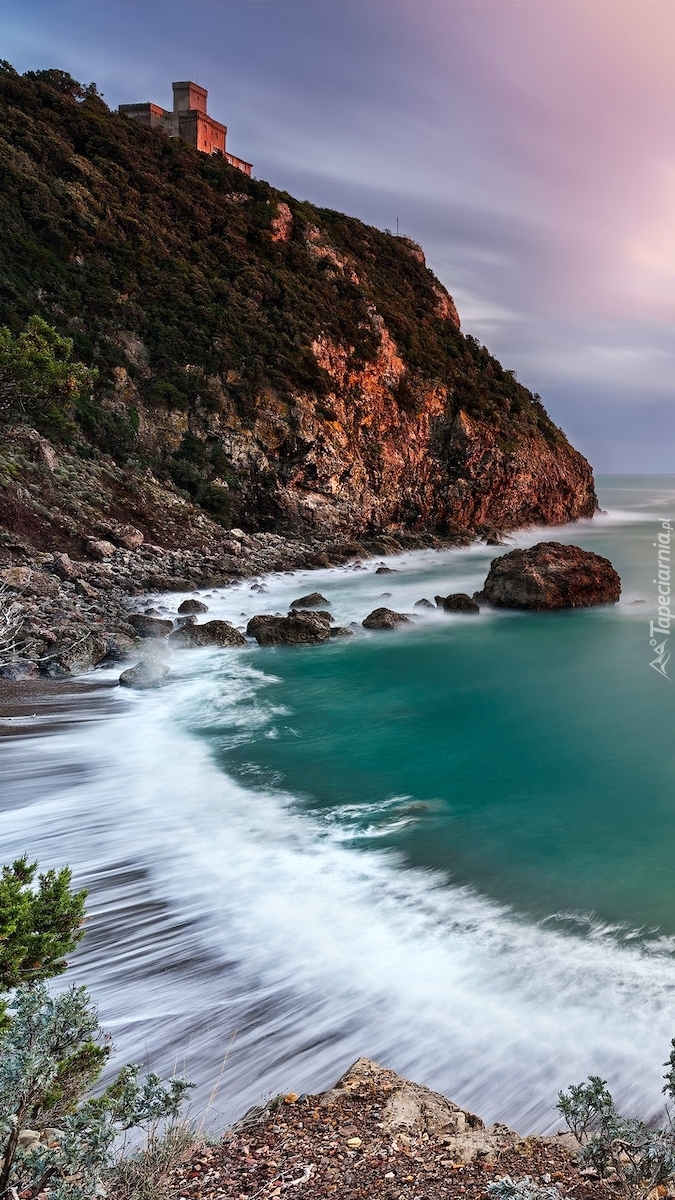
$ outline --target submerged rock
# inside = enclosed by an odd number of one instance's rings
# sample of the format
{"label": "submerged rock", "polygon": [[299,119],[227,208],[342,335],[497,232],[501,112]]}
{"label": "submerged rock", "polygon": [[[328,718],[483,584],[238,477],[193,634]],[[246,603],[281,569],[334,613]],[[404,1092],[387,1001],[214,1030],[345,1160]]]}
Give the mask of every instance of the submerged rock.
{"label": "submerged rock", "polygon": [[479,614],[480,609],[478,603],[467,594],[463,593],[455,593],[445,597],[435,596],[436,606],[446,612]]}
{"label": "submerged rock", "polygon": [[186,648],[192,648],[214,646],[242,646],[247,644],[245,638],[237,629],[227,622],[220,620],[212,620],[201,625],[191,624],[184,625],[172,632],[169,638],[169,642],[173,647]]}
{"label": "submerged rock", "polygon": [[331,634],[331,619],[329,613],[301,611],[293,612],[284,617],[265,614],[252,618],[247,627],[247,633],[255,638],[259,645],[290,644],[316,644],[328,641]]}
{"label": "submerged rock", "polygon": [[348,627],[332,626],[329,632],[330,639],[336,639],[346,637],[351,637],[354,635],[354,631]]}
{"label": "submerged rock", "polygon": [[367,629],[381,630],[386,629],[394,629],[403,624],[410,623],[410,619],[407,615],[393,611],[385,607],[379,607],[371,612],[362,622],[363,627]]}
{"label": "submerged rock", "polygon": [[552,610],[617,603],[621,592],[621,579],[608,559],[576,546],[552,542],[541,542],[530,548],[513,550],[492,562],[483,590],[477,597],[496,607],[536,610]]}

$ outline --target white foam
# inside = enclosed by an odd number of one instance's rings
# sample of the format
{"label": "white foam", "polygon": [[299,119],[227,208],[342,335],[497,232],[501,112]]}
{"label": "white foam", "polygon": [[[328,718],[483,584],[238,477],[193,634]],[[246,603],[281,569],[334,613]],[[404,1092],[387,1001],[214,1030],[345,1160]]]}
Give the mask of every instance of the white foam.
{"label": "white foam", "polygon": [[[35,742],[15,743],[14,754],[42,755],[44,795],[1,815],[0,828],[6,856],[27,851],[44,863],[69,861],[94,888],[92,931],[75,971],[91,984],[124,1055],[145,1058],[166,1070],[177,1060],[209,1092],[233,1036],[216,1124],[271,1091],[325,1086],[358,1054],[365,1053],[442,1090],[491,1119],[509,1120],[524,1129],[554,1125],[556,1090],[593,1072],[608,1076],[620,1096],[647,1113],[660,1103],[660,1065],[671,1037],[675,971],[670,947],[637,940],[588,920],[585,929],[570,917],[535,925],[430,871],[406,870],[395,855],[359,849],[344,841],[344,829],[300,812],[293,797],[267,785],[246,788],[222,773],[205,738],[185,731],[239,720],[242,705],[258,734],[273,728],[279,713],[256,696],[266,676],[233,652],[202,657],[183,656],[184,676],[160,694],[119,697],[119,716]],[[380,809],[385,818],[410,803],[407,797],[394,797]],[[59,784],[58,764],[69,764],[71,775]],[[86,769],[81,782],[71,777],[78,762]]]}

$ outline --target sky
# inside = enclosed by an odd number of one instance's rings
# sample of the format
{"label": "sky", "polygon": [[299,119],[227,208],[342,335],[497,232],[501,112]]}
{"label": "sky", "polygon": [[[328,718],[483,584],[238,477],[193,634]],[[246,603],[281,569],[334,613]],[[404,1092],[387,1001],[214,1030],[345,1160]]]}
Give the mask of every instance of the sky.
{"label": "sky", "polygon": [[228,125],[228,150],[254,163],[254,174],[293,194],[415,238],[425,247],[428,263],[455,298],[463,324],[530,388],[540,393],[551,415],[600,473],[675,471],[675,0],[198,0],[0,0],[0,54],[20,70],[56,66],[84,82],[95,81],[110,106],[147,99],[171,108],[171,80],[192,79],[209,89],[209,113]]}

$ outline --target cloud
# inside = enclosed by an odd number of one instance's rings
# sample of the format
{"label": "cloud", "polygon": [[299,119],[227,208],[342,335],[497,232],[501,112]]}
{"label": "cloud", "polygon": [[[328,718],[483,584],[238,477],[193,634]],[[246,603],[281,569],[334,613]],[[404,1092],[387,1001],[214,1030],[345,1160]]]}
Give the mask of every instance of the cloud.
{"label": "cloud", "polygon": [[458,301],[463,322],[548,402],[555,419],[606,461],[592,413],[616,401],[610,460],[631,468],[647,407],[656,404],[662,424],[671,404],[675,299],[675,154],[672,137],[675,84],[671,62],[675,20],[673,0],[511,0],[335,0],[206,0],[188,12],[181,0],[156,1],[4,0],[6,23],[3,54],[20,67],[60,65],[84,81],[95,77],[110,103],[151,98],[168,103],[171,79],[196,76],[210,91],[210,110],[228,124],[231,149],[254,161],[255,173],[316,202],[346,210],[382,227],[400,228],[425,244],[428,261]]}

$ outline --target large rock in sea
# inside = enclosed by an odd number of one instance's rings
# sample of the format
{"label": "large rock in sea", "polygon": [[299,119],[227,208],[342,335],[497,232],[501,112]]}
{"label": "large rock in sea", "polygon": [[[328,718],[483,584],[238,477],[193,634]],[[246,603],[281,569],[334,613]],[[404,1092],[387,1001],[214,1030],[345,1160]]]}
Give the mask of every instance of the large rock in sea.
{"label": "large rock in sea", "polygon": [[440,609],[447,612],[476,614],[480,611],[478,603],[467,594],[463,593],[454,593],[447,596],[435,596],[436,605]]}
{"label": "large rock in sea", "polygon": [[292,601],[290,607],[292,609],[299,609],[322,608],[330,604],[330,601],[325,598],[320,592],[314,592]]}
{"label": "large rock in sea", "polygon": [[254,637],[259,645],[292,644],[316,644],[328,641],[330,637],[331,619],[329,613],[305,611],[292,611],[287,617],[263,614],[250,619],[247,628],[247,634]]}
{"label": "large rock in sea", "polygon": [[202,624],[186,624],[174,630],[169,639],[170,643],[173,647],[186,648],[191,648],[215,646],[242,646],[247,644],[244,636],[234,627],[227,622],[220,620],[212,620]]}
{"label": "large rock in sea", "polygon": [[495,607],[536,610],[548,610],[583,607],[616,603],[620,597],[621,587],[620,577],[608,559],[576,546],[552,542],[542,542],[526,549],[516,549],[492,561],[482,594],[476,596]]}
{"label": "large rock in sea", "polygon": [[394,629],[403,624],[410,623],[410,618],[406,615],[384,607],[379,607],[371,612],[362,622],[363,627],[367,629],[381,630],[385,629],[389,630]]}

